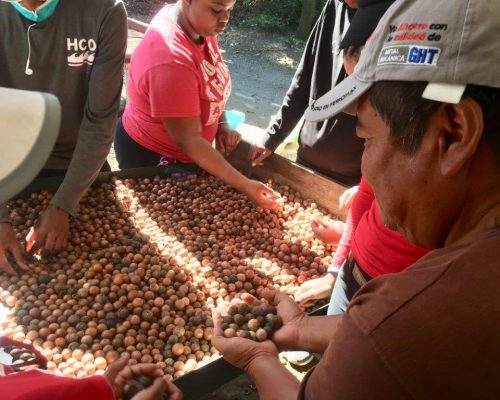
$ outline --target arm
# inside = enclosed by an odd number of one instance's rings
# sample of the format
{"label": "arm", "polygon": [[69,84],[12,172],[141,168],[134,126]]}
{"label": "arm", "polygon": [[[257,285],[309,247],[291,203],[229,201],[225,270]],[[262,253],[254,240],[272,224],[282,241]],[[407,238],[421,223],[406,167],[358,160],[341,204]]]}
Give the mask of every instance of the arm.
{"label": "arm", "polygon": [[[296,399],[299,392],[299,382],[281,364],[278,357],[278,349],[294,348],[310,351],[317,351],[322,352],[326,349],[331,338],[335,333],[339,316],[310,318],[305,316],[298,308],[297,304],[286,295],[275,291],[265,291],[264,296],[270,303],[275,305],[283,322],[283,326],[273,334],[272,341],[268,340],[257,342],[239,337],[225,338],[222,329],[222,317],[219,309],[213,309],[214,333],[212,343],[219,351],[227,361],[246,372],[256,384],[261,399]],[[241,300],[250,305],[258,305],[261,301],[248,294],[243,294]]]}
{"label": "arm", "polygon": [[[317,81],[321,80],[321,86],[329,89],[331,85],[332,45],[332,37],[336,14],[336,5],[334,0],[328,0],[311,32],[307,42],[300,62],[280,108],[277,113],[272,119],[265,135],[256,143],[251,146],[248,156],[254,166],[262,165],[264,160],[285,140],[300,120],[309,103],[312,91],[311,86],[316,91]],[[330,68],[330,72],[323,74],[318,74],[317,68],[319,63]],[[312,82],[313,76],[317,77],[316,81]]]}
{"label": "arm", "polygon": [[9,215],[9,211],[6,204],[0,204],[0,271],[4,271],[10,274],[16,274],[14,267],[9,261],[8,257],[10,254],[19,268],[25,271],[29,270],[29,269],[23,258],[23,250],[16,238],[16,235],[12,225],[12,222]]}
{"label": "arm", "polygon": [[336,271],[340,268],[349,254],[354,233],[363,215],[370,210],[372,204],[375,199],[373,191],[364,177],[362,177],[358,190],[352,202],[352,206],[349,210],[347,219],[342,236],[340,240],[329,270]]}
{"label": "arm", "polygon": [[[182,400],[182,393],[174,384],[163,379],[161,370],[156,364],[152,364],[141,363],[132,365],[128,365],[129,357],[127,353],[123,353],[120,358],[113,362],[106,370],[103,376],[113,390],[116,399],[121,399],[125,397],[132,396],[132,400],[151,400],[155,399],[176,400]],[[127,382],[140,376],[149,377],[152,382],[149,386],[142,385],[145,389],[139,390],[134,396],[133,394],[136,390],[127,390],[126,387]]]}
{"label": "arm", "polygon": [[[322,316],[308,316],[301,311],[296,302],[287,295],[273,290],[267,290],[262,294],[270,304],[274,304],[283,322],[283,326],[273,334],[272,340],[277,346],[279,350],[301,350],[313,352],[323,353],[327,347],[331,338],[335,333],[342,315]],[[250,304],[261,302],[249,294],[242,294],[242,300]]]}
{"label": "arm", "polygon": [[[329,66],[331,71],[332,55],[332,44],[331,42],[336,14],[335,7],[335,3],[333,0],[327,2],[313,28],[308,39],[301,59],[289,88],[284,98],[281,106],[267,130],[267,138],[263,144],[268,149],[274,151],[279,145],[290,133],[300,120],[309,103],[311,91],[311,86],[315,86],[316,82],[311,81],[314,75],[314,71],[318,62]],[[323,77],[327,79],[331,81],[331,77]],[[324,84],[330,88],[332,84]]]}
{"label": "arm", "polygon": [[150,400],[164,398],[170,400],[182,400],[182,394],[173,384],[164,380],[160,369],[154,364],[136,364],[132,366],[126,366],[130,356],[124,355],[108,367],[103,376],[94,376],[81,379],[68,378],[45,373],[37,369],[8,374],[0,378],[0,392],[9,399],[33,398],[38,400],[61,399],[66,398],[77,399],[110,400],[121,399],[126,381],[137,376],[146,375],[155,378],[153,385],[146,389],[141,391],[134,396],[132,400]]}
{"label": "arm", "polygon": [[277,113],[272,118],[269,127],[257,141],[250,146],[248,157],[254,167],[263,165],[264,160],[270,156],[276,149],[290,134],[301,118],[308,105],[309,97],[310,79],[305,68],[308,60],[312,45],[313,32],[312,32],[289,88]]}
{"label": "arm", "polygon": [[[323,353],[328,346],[339,325],[342,315],[333,315],[331,316],[308,316],[304,318],[298,328],[297,338],[295,343],[289,343],[287,348],[291,350],[301,350],[318,353]],[[276,336],[278,334],[279,330],[275,335]]]}
{"label": "arm", "polygon": [[74,153],[63,181],[47,208],[40,216],[35,225],[30,231],[26,239],[26,249],[30,255],[36,253],[40,250],[42,254],[59,252],[65,247],[69,236],[69,215],[76,215],[79,201],[96,177],[105,161],[112,143],[121,90],[124,58],[127,40],[127,16],[122,2],[117,2],[103,20],[98,41],[98,48],[89,81],[88,93]]}
{"label": "arm", "polygon": [[98,42],[98,49],[89,82],[89,90],[79,134],[75,150],[63,182],[50,203],[72,215],[76,214],[78,202],[96,177],[106,159],[114,137],[114,129],[120,100],[123,72],[123,65],[127,41],[127,15],[122,3],[118,1],[101,23],[101,31]]}
{"label": "arm", "polygon": [[192,160],[203,169],[213,175],[220,178],[226,183],[239,191],[243,191],[248,183],[249,179],[244,176],[228,163],[222,155],[214,149],[210,143],[201,136],[202,127],[201,122],[199,117],[194,117],[190,118],[164,118],[163,123],[167,131],[174,141],[177,146]]}
{"label": "arm", "polygon": [[273,116],[270,124],[266,131],[262,141],[262,146],[274,152],[278,146],[286,139],[302,117],[303,114],[308,105],[309,99],[310,78],[307,72],[306,67],[307,61],[309,56],[308,52],[312,52],[311,48],[310,40],[305,49],[289,88],[277,113]]}
{"label": "arm", "polygon": [[[252,162],[252,166],[262,165],[264,160],[285,140],[301,119],[305,110],[309,105],[312,98],[319,98],[332,88],[332,79],[334,58],[332,44],[333,32],[336,25],[338,0],[328,0],[313,28],[306,44],[301,60],[280,108],[271,121],[266,133],[258,142],[251,146],[248,157]],[[317,124],[322,125],[323,121]]]}
{"label": "arm", "polygon": [[342,235],[330,266],[328,269],[329,272],[338,272],[342,266],[349,254],[351,245],[352,238],[354,231],[352,212],[350,208],[347,218],[346,222],[344,226],[344,230]]}
{"label": "arm", "polygon": [[178,147],[192,160],[203,169],[215,176],[221,179],[227,184],[246,195],[257,205],[269,208],[276,208],[278,205],[276,201],[277,194],[260,182],[251,180],[246,177],[229,164],[221,154],[213,148],[211,144],[201,136],[202,127],[199,116],[189,118],[162,118],[164,126]]}
{"label": "arm", "polygon": [[[336,276],[348,256],[350,252],[352,239],[356,228],[362,216],[370,209],[374,199],[373,192],[363,177],[352,202],[352,207],[349,208],[347,219],[343,227],[342,235],[332,261],[328,269],[329,273],[319,278],[308,281],[301,285],[294,298],[303,305],[307,305],[310,301],[329,297],[331,295]],[[313,221],[312,227],[315,235],[324,241],[326,237],[332,237],[335,232],[332,226],[325,228],[321,227],[328,224],[320,222]],[[354,189],[352,188],[344,193]]]}
{"label": "arm", "polygon": [[[260,399],[293,399],[297,397],[300,385],[298,381],[280,362],[278,356],[278,350],[273,342],[267,340],[260,342],[244,339],[239,337],[225,338],[222,329],[222,317],[220,311],[214,308],[212,312],[214,324],[214,335],[212,339],[212,345],[216,347],[226,360],[235,366],[246,371],[256,385],[258,390]],[[252,296],[246,299],[258,303],[257,299]]]}
{"label": "arm", "polygon": [[256,359],[250,363],[245,372],[247,373],[255,384],[259,394],[259,399],[263,400],[288,399],[296,399],[299,393],[300,383],[281,363],[277,357],[262,357]]}

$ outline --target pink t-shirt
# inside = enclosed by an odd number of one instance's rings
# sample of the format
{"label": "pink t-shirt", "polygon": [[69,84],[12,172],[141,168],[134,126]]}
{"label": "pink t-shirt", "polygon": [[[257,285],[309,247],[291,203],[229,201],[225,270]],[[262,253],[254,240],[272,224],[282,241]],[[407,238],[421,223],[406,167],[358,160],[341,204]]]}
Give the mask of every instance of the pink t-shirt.
{"label": "pink t-shirt", "polygon": [[231,91],[231,83],[229,71],[223,60],[215,37],[206,37],[203,44],[194,43],[172,17],[173,5],[167,5],[156,15],[144,37],[132,55],[127,86],[127,104],[122,120],[125,129],[132,139],[141,145],[159,154],[173,158],[181,162],[187,163],[192,162],[176,145],[162,124],[161,118],[186,118],[199,116],[202,124],[202,137],[212,143],[217,132],[219,120]]}

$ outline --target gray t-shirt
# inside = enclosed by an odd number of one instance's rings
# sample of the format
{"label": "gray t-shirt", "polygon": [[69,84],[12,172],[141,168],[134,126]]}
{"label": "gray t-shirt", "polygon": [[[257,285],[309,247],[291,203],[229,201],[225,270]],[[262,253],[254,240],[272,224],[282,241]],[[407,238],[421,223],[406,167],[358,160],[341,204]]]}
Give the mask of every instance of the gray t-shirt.
{"label": "gray t-shirt", "polygon": [[[54,13],[45,21],[34,23],[25,18],[7,2],[0,2],[0,85],[5,87],[48,92],[57,96],[62,106],[62,123],[56,145],[44,168],[66,170],[65,179],[50,202],[75,216],[79,201],[102,167],[112,143],[120,97],[123,75],[123,65],[127,41],[127,17],[123,2],[114,0],[62,0],[58,5]],[[0,221],[9,220],[6,207],[0,207]],[[32,70],[31,76],[25,72],[28,68]]]}

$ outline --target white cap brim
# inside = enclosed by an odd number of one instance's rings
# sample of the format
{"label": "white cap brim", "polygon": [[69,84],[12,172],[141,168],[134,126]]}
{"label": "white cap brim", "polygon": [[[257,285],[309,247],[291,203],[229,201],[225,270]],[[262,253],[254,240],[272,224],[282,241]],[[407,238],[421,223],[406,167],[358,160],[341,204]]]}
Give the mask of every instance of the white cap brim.
{"label": "white cap brim", "polygon": [[446,103],[457,104],[459,103],[466,89],[466,85],[460,84],[441,83],[435,82],[430,82],[426,87],[422,95],[422,98]]}
{"label": "white cap brim", "polygon": [[44,93],[18,90],[14,89],[0,88],[0,120],[2,127],[0,134],[0,142],[2,146],[3,155],[0,159],[0,204],[6,201],[24,189],[38,174],[45,164],[51,153],[59,133],[61,118],[61,108],[58,99],[53,95]]}
{"label": "white cap brim", "polygon": [[352,115],[356,115],[357,102],[362,95],[372,86],[372,82],[364,82],[357,79],[355,73],[341,82],[319,99],[313,102],[305,112],[304,117],[306,121],[316,122],[328,119],[341,112],[344,112]]}

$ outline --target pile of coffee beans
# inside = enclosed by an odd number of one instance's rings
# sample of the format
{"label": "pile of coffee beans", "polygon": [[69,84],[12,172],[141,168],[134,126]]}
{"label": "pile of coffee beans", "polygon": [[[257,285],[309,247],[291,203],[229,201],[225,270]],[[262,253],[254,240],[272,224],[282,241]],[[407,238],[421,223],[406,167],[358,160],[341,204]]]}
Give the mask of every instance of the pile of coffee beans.
{"label": "pile of coffee beans", "polygon": [[[0,322],[0,333],[14,339],[31,343],[48,358],[48,369],[59,375],[71,377],[84,377],[100,373],[123,352],[130,354],[130,363],[156,363],[168,379],[173,379],[209,362],[219,355],[210,343],[213,333],[211,309],[221,303],[229,302],[241,293],[249,293],[258,297],[268,286],[292,295],[304,281],[321,276],[330,263],[332,248],[315,239],[310,226],[311,220],[325,215],[316,205],[288,187],[268,182],[283,197],[283,207],[278,212],[256,208],[247,198],[211,176],[190,176],[113,180],[90,190],[81,203],[78,217],[71,218],[69,243],[66,249],[55,257],[31,259],[29,272],[20,271],[19,277],[0,273],[0,300],[10,311],[8,317]],[[269,337],[279,324],[274,310],[249,310],[243,313],[235,312],[226,329],[257,340]],[[8,204],[18,240],[22,242],[40,214],[50,202],[52,193],[43,191]]]}

